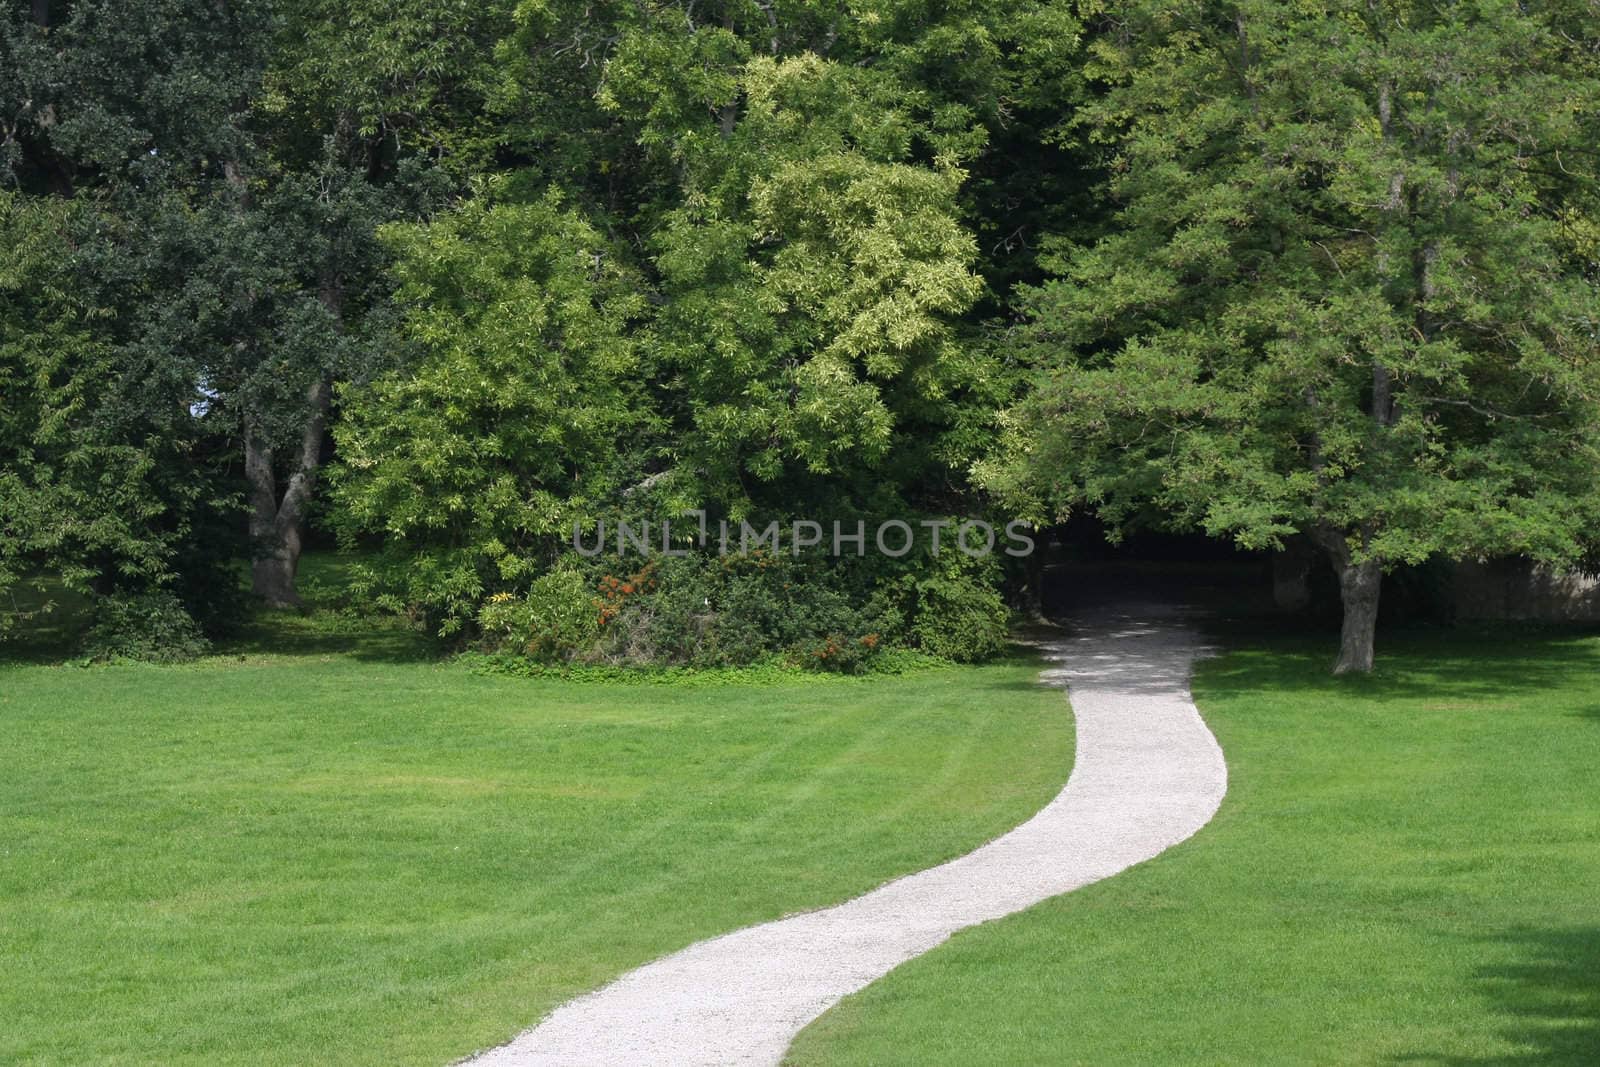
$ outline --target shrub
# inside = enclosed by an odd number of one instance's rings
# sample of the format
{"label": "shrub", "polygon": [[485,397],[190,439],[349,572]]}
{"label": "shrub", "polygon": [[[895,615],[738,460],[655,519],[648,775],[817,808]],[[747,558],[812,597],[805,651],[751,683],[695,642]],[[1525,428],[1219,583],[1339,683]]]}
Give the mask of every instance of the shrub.
{"label": "shrub", "polygon": [[523,598],[504,592],[495,594],[480,608],[478,620],[486,645],[493,649],[516,652],[542,663],[564,662],[589,651],[597,638],[605,611],[582,573],[572,569],[558,568],[534,580]]}
{"label": "shrub", "polygon": [[916,607],[911,633],[918,646],[927,653],[957,662],[974,662],[996,654],[1004,649],[1008,632],[1008,613],[1000,594],[991,586],[968,574],[944,573],[915,580]]}
{"label": "shrub", "polygon": [[[624,595],[610,594],[595,659],[603,663],[662,666],[737,667],[780,658],[811,669],[853,672],[863,669],[882,646],[900,637],[904,624],[886,596],[871,596],[859,607],[838,570],[778,554],[756,552],[746,556],[701,555],[659,560],[620,586]],[[599,579],[601,591],[617,589],[615,577],[607,574]]]}
{"label": "shrub", "polygon": [[[668,666],[675,665],[710,665],[718,662],[713,650],[715,643],[715,611],[710,607],[716,588],[713,577],[698,558],[653,561],[622,584],[616,611],[606,622],[602,646],[596,653],[599,661],[616,664]],[[611,580],[608,575],[601,579],[602,589]]]}
{"label": "shrub", "polygon": [[693,554],[624,563],[615,556],[587,559],[570,556],[532,583],[525,597],[502,591],[481,605],[478,616],[482,650],[539,664],[713,669],[777,663],[808,670],[852,674],[877,671],[898,651],[945,661],[972,662],[1004,649],[1009,615],[995,587],[999,568],[961,556],[909,560],[891,575],[863,560],[823,561],[758,550],[746,555]]}
{"label": "shrub", "polygon": [[810,661],[804,664],[815,669],[846,674],[858,674],[871,672],[883,649],[881,637],[875,633],[869,633],[856,637],[836,633],[826,635],[821,641],[806,651]]}
{"label": "shrub", "polygon": [[160,590],[138,594],[114,594],[97,598],[93,606],[93,623],[84,636],[81,649],[84,658],[95,661],[128,660],[163,663],[186,662],[208,652],[209,645],[196,622],[172,592]]}

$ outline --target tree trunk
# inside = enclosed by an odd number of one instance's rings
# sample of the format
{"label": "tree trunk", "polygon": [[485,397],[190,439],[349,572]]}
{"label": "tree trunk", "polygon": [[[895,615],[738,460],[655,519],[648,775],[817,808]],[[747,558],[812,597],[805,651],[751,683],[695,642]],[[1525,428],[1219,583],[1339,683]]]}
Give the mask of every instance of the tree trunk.
{"label": "tree trunk", "polygon": [[[291,473],[281,498],[277,494],[277,483],[271,448],[251,423],[245,426],[245,474],[250,487],[251,509],[250,531],[255,553],[252,566],[252,590],[272,607],[298,607],[303,603],[294,586],[302,544],[302,527],[320,465],[322,443],[331,406],[333,380],[325,374],[311,383],[306,396],[307,414]],[[339,330],[343,311],[343,291],[338,273],[330,268],[322,273],[318,296]]]}
{"label": "tree trunk", "polygon": [[[251,571],[253,592],[273,608],[289,608],[301,606],[302,602],[295,588],[295,581],[300,551],[299,530],[293,527],[283,536],[275,536],[276,523],[266,529],[265,535],[253,534],[259,552],[267,552],[253,560]],[[252,523],[253,532],[258,528]]]}
{"label": "tree trunk", "polygon": [[[1353,561],[1350,543],[1343,532],[1326,525],[1316,525],[1306,532],[1314,542],[1327,552],[1339,579],[1343,613],[1340,654],[1333,668],[1335,674],[1371,672],[1374,662],[1374,641],[1382,576],[1383,560],[1370,557],[1358,563]],[[1372,532],[1369,528],[1361,530],[1360,537],[1363,551],[1369,546]]]}
{"label": "tree trunk", "polygon": [[1343,616],[1339,657],[1333,669],[1334,674],[1371,672],[1374,662],[1374,642],[1382,575],[1381,564],[1375,559],[1356,564],[1346,563],[1339,571]]}
{"label": "tree trunk", "polygon": [[301,529],[321,458],[322,439],[331,401],[331,384],[325,377],[314,383],[308,392],[309,411],[292,473],[280,499],[271,449],[252,425],[245,432],[245,474],[250,487],[250,532],[255,554],[252,565],[252,591],[273,608],[298,607],[302,603],[294,585],[301,549]]}

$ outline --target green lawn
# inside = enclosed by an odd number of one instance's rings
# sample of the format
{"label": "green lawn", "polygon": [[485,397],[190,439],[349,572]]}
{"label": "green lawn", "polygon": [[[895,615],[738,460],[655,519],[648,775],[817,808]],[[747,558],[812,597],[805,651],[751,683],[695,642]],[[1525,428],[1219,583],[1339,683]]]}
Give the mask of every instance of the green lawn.
{"label": "green lawn", "polygon": [[1279,642],[1201,665],[1196,699],[1226,751],[1232,784],[1217,819],[1189,842],[1114,879],[963,934],[848,1000],[804,1031],[790,1055],[796,1065],[929,1064],[1600,1064],[1600,639],[1450,635],[1383,640],[1376,677],[1336,680],[1327,675],[1328,647]]}
{"label": "green lawn", "polygon": [[1023,820],[1057,791],[1071,764],[1071,721],[1060,692],[1038,688],[1033,661],[892,677],[702,686],[587,684],[488,677],[426,658],[404,631],[364,632],[359,621],[285,615],[262,624],[223,654],[184,668],[0,666],[0,1063],[440,1064],[508,1037],[562,1000],[694,939],[857,894],[891,877],[958,854]]}

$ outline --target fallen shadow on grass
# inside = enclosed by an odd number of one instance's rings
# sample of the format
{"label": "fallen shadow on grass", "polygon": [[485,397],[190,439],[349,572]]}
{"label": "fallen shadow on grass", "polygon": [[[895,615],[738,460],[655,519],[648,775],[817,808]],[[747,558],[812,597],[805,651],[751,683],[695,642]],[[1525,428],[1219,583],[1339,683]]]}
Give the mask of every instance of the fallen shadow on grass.
{"label": "fallen shadow on grass", "polygon": [[1517,930],[1498,940],[1511,948],[1515,962],[1483,967],[1473,975],[1502,1038],[1519,1051],[1491,1056],[1465,1056],[1416,1052],[1394,1057],[1394,1062],[1435,1065],[1439,1067],[1485,1067],[1489,1065],[1592,1065],[1600,1063],[1600,926],[1550,930]]}
{"label": "fallen shadow on grass", "polygon": [[[1204,688],[1209,695],[1231,696],[1270,691],[1314,700],[1318,695],[1360,698],[1377,703],[1424,699],[1443,708],[1453,703],[1481,704],[1569,686],[1575,678],[1592,677],[1600,666],[1600,631],[1593,627],[1532,626],[1511,624],[1501,627],[1444,627],[1379,633],[1375,670],[1369,675],[1332,676],[1331,669],[1337,643],[1301,634],[1265,633],[1258,630],[1223,627],[1217,634],[1222,645],[1241,652],[1204,667]],[[1580,715],[1600,721],[1599,707],[1581,710]],[[1268,655],[1250,654],[1261,649]]]}
{"label": "fallen shadow on grass", "polygon": [[[1073,610],[1057,613],[1050,629],[1020,635],[1036,646],[1051,639],[1071,645],[1118,625],[1131,629],[1189,625],[1201,632],[1198,658],[1204,661],[1213,652],[1243,652],[1200,667],[1208,695],[1229,696],[1268,691],[1293,694],[1313,700],[1320,695],[1357,696],[1378,703],[1425,698],[1435,704],[1483,704],[1570,683],[1576,677],[1594,676],[1600,662],[1600,625],[1512,621],[1425,625],[1380,625],[1376,645],[1376,669],[1369,675],[1332,676],[1331,669],[1338,651],[1338,627],[1321,620],[1255,610],[1248,602],[1207,599],[1188,587],[1169,589],[1118,586],[1076,591]],[[1167,691],[1175,679],[1155,672],[1141,688]],[[1127,647],[1134,658],[1123,673],[1133,680],[1140,669],[1137,641]],[[1576,713],[1600,722],[1600,706]],[[1106,609],[1115,609],[1116,619],[1106,617]]]}
{"label": "fallen shadow on grass", "polygon": [[215,653],[224,658],[255,658],[265,656],[299,658],[339,657],[378,663],[404,663],[435,660],[445,655],[440,647],[415,629],[396,619],[381,618],[365,620],[353,625],[343,621],[332,624],[313,615],[297,617],[286,614],[284,619],[257,618],[235,635],[216,642]]}
{"label": "fallen shadow on grass", "polygon": [[[400,618],[384,616],[355,617],[341,612],[319,611],[261,611],[232,633],[213,639],[211,651],[196,662],[218,664],[274,658],[313,659],[342,658],[364,662],[397,664],[434,661],[446,656],[446,650]],[[71,665],[81,663],[79,648],[82,627],[59,626],[31,632],[0,642],[0,668]]]}
{"label": "fallen shadow on grass", "polygon": [[[375,663],[410,663],[442,659],[449,651],[402,617],[357,608],[349,593],[351,572],[363,557],[329,552],[312,552],[302,556],[297,585],[306,603],[300,609],[269,609],[249,593],[249,573],[240,567],[238,596],[249,608],[234,629],[212,638],[212,651],[197,662],[208,664],[290,658],[342,658]],[[48,594],[59,606],[0,641],[0,668],[80,664],[82,637],[89,624],[88,599],[62,589],[59,582],[47,579],[34,601]]]}

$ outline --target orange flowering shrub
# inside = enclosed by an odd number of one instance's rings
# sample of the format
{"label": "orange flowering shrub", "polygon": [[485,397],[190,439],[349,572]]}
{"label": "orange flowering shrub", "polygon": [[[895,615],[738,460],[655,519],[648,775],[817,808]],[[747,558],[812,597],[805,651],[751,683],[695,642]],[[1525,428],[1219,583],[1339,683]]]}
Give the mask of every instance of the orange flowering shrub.
{"label": "orange flowering shrub", "polygon": [[598,622],[601,627],[608,625],[620,614],[629,599],[637,595],[653,593],[657,588],[656,561],[650,560],[637,572],[624,579],[611,574],[604,575],[598,582],[598,595],[595,599],[595,605],[598,610]]}

